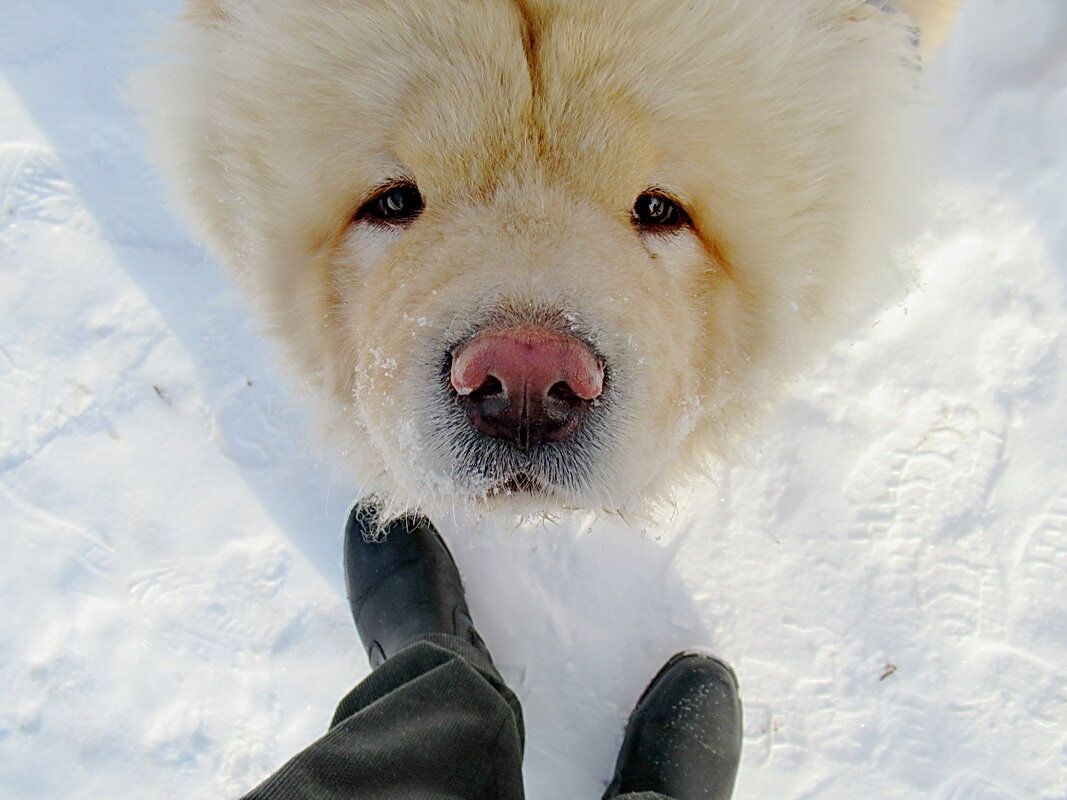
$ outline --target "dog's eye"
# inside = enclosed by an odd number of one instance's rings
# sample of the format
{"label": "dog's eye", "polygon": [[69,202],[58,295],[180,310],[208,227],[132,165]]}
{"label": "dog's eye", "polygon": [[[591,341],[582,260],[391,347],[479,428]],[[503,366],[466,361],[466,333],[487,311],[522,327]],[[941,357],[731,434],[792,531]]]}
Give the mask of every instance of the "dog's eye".
{"label": "dog's eye", "polygon": [[637,198],[632,211],[633,218],[636,224],[645,228],[656,229],[675,228],[688,224],[689,218],[679,205],[671,199],[659,193],[649,192],[641,195]]}
{"label": "dog's eye", "polygon": [[409,222],[423,210],[424,204],[418,189],[414,184],[398,184],[386,188],[369,200],[357,213],[356,218],[398,224]]}

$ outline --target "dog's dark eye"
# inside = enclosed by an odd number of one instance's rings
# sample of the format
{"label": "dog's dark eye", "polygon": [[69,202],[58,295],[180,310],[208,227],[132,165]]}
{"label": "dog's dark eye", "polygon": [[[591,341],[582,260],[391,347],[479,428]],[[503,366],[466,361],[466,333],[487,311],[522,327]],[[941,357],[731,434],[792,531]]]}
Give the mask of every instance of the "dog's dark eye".
{"label": "dog's dark eye", "polygon": [[384,189],[364,204],[357,214],[355,218],[399,224],[410,222],[423,210],[424,204],[418,189],[414,184],[397,184]]}
{"label": "dog's dark eye", "polygon": [[635,223],[642,227],[655,229],[676,228],[689,223],[689,218],[676,202],[661,194],[652,192],[648,192],[639,196],[634,205],[632,213]]}

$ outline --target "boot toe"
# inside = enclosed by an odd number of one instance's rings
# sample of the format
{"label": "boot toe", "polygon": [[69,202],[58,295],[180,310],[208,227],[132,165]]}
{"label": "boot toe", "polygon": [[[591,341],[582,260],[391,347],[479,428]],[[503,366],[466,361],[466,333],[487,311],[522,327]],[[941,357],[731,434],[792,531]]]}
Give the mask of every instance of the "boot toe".
{"label": "boot toe", "polygon": [[425,634],[442,633],[470,639],[473,628],[460,630],[456,619],[469,620],[462,583],[455,561],[437,530],[427,518],[419,515],[406,515],[384,522],[379,517],[379,510],[373,502],[363,502],[352,508],[346,528],[344,554],[346,592],[359,635],[375,668],[413,639]]}
{"label": "boot toe", "polygon": [[732,669],[719,659],[699,653],[680,653],[673,657],[658,673],[639,700],[628,725],[617,765],[615,778],[604,798],[612,798],[632,792],[651,791],[667,795],[678,800],[725,800],[731,794],[741,750],[741,708],[736,677]]}

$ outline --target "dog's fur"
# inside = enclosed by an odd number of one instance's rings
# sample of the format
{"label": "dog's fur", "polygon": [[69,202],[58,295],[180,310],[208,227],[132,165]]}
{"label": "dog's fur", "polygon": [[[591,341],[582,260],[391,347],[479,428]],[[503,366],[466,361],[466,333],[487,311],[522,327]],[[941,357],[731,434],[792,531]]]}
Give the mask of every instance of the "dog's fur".
{"label": "dog's fur", "polygon": [[[265,325],[317,396],[326,428],[366,485],[410,506],[465,500],[493,505],[504,500],[499,487],[518,472],[535,472],[540,494],[566,504],[615,510],[663,493],[680,476],[722,454],[840,320],[881,296],[893,277],[884,233],[897,201],[906,107],[918,77],[920,42],[936,41],[953,1],[808,0],[192,0],[175,39],[181,58],[149,72],[140,89],[163,160],[196,226],[249,292]],[[522,463],[501,444],[475,441],[455,413],[441,371],[451,347],[501,319],[556,327],[590,342],[607,365],[611,391],[576,441]],[[380,186],[399,177],[417,181],[426,209],[407,229],[388,229],[353,217]],[[642,232],[629,217],[635,198],[652,187],[680,200],[693,224],[671,232]]]}

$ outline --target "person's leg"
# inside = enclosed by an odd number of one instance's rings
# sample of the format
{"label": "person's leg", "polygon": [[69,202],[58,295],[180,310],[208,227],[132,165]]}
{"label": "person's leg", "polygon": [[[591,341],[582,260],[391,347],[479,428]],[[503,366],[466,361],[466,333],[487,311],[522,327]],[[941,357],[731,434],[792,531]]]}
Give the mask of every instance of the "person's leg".
{"label": "person's leg", "polygon": [[338,707],[331,730],[248,795],[245,800],[438,800],[442,798],[521,800],[522,727],[512,705],[513,696],[504,689],[491,665],[485,665],[467,642],[439,634],[415,642],[387,660],[345,698]]}
{"label": "person's leg", "polygon": [[627,726],[613,778],[602,800],[727,800],[731,797],[741,754],[742,716],[736,676],[728,665],[713,657],[696,653],[679,653],[670,659],[648,686],[638,702]]}
{"label": "person's leg", "polygon": [[375,670],[339,703],[330,731],[250,793],[243,800],[517,800],[522,800],[521,764],[523,747],[523,723],[518,701],[499,676],[469,617],[458,572],[443,542],[424,518],[404,518],[379,529],[372,505],[354,508],[346,533],[345,566],[350,601],[359,632]]}

